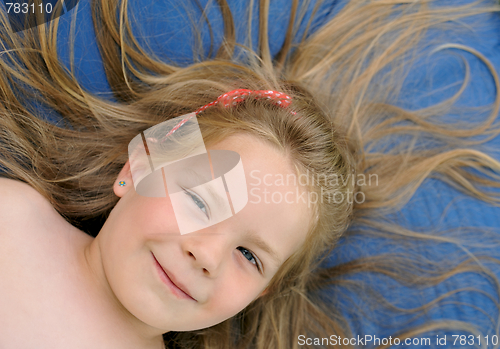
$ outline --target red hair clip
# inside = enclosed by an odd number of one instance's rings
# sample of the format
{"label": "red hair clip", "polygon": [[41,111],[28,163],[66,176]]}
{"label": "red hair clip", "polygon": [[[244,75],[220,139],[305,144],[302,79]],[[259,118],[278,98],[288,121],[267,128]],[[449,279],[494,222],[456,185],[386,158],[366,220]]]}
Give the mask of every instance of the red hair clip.
{"label": "red hair clip", "polygon": [[[194,112],[197,114],[202,111],[211,106],[221,103],[225,108],[229,107],[234,106],[241,102],[248,96],[253,96],[257,99],[271,99],[275,104],[280,106],[284,108],[289,106],[291,103],[291,97],[281,92],[269,90],[255,90],[241,89],[237,89],[226,93],[218,97],[217,100],[199,108]],[[292,111],[292,114],[296,114],[296,113]]]}
{"label": "red hair clip", "polygon": [[[188,117],[184,119],[168,132],[161,141],[162,142],[170,135],[178,129],[187,121],[192,117],[210,107],[220,103],[227,108],[236,105],[244,100],[248,96],[253,96],[257,99],[270,99],[277,105],[284,108],[288,107],[292,101],[291,97],[284,93],[270,90],[258,90],[240,89],[236,89],[219,96],[216,100],[205,105],[199,108],[192,114]],[[294,116],[297,112],[290,111]]]}

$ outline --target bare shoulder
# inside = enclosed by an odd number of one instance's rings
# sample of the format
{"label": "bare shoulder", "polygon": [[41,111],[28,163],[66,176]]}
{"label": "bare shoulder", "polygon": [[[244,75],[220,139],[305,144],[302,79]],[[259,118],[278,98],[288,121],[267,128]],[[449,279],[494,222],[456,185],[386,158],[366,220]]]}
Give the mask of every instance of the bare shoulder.
{"label": "bare shoulder", "polygon": [[[81,232],[70,224],[57,212],[49,201],[35,189],[28,184],[18,181],[4,178],[0,178],[0,266],[22,258],[24,264],[30,260],[37,261],[44,260],[48,261],[47,256],[54,256],[54,251],[63,247],[70,241],[82,240],[86,234]],[[0,280],[2,275],[2,268],[0,268]]]}
{"label": "bare shoulder", "polygon": [[75,286],[78,252],[90,238],[67,223],[44,197],[28,184],[15,180],[0,178],[0,348],[55,348],[58,340],[62,343],[73,328],[60,319],[71,319],[73,315],[72,311],[77,307],[79,314],[85,314],[85,309],[78,308],[79,294]]}
{"label": "bare shoulder", "polygon": [[0,241],[7,244],[6,239],[12,240],[13,237],[20,237],[29,232],[33,233],[40,230],[41,223],[45,220],[49,219],[54,222],[54,217],[58,216],[62,218],[53,207],[48,200],[44,197],[35,189],[28,184],[23,182],[6,178],[0,178]]}
{"label": "bare shoulder", "polygon": [[0,177],[0,199],[19,193],[30,195],[36,195],[36,194],[40,195],[35,189],[28,184],[21,181],[7,178],[3,177]]}
{"label": "bare shoulder", "polygon": [[26,219],[28,213],[32,214],[37,211],[46,210],[53,207],[41,194],[28,184],[17,180],[0,177],[0,220],[3,221],[13,218],[17,218],[19,215],[23,215]]}
{"label": "bare shoulder", "polygon": [[35,189],[26,183],[16,180],[0,177],[0,239],[16,236],[26,237],[28,233],[30,238],[33,242],[37,238],[45,239],[51,235],[60,236],[59,234],[62,230],[66,231],[71,230],[84,237],[89,238],[89,236],[76,228],[69,223],[61,216],[47,199]]}

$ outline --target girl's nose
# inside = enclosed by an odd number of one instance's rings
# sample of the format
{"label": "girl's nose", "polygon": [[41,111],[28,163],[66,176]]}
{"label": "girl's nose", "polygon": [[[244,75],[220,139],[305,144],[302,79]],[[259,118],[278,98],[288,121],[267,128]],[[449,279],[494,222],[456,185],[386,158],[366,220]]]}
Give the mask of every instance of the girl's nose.
{"label": "girl's nose", "polygon": [[229,237],[227,233],[207,233],[205,234],[198,234],[192,236],[186,235],[182,243],[182,248],[184,253],[191,261],[194,267],[202,270],[205,275],[212,277],[216,277],[220,272],[223,267],[225,260],[230,257]]}

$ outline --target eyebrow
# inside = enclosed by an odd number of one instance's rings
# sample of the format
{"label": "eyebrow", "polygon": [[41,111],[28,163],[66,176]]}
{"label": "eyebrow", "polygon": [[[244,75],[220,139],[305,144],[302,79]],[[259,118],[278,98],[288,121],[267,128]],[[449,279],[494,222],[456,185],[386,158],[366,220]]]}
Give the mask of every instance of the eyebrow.
{"label": "eyebrow", "polygon": [[252,230],[247,230],[245,235],[247,239],[249,242],[254,244],[269,255],[274,263],[277,268],[281,265],[281,261],[276,252],[258,235]]}

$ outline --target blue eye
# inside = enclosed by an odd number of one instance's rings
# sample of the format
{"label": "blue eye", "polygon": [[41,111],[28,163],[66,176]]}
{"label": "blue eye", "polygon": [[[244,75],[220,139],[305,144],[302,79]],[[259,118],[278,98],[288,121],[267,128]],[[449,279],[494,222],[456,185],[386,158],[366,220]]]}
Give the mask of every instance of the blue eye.
{"label": "blue eye", "polygon": [[[236,249],[241,249],[243,255],[254,265],[255,265],[258,271],[261,272],[261,269],[259,265],[258,260],[254,254],[247,249],[241,246]],[[253,258],[254,262],[251,261]],[[248,258],[249,256],[250,258],[250,259]]]}
{"label": "blue eye", "polygon": [[208,212],[207,207],[202,199],[195,194],[193,194],[185,189],[184,190],[184,191],[193,201],[207,217],[208,219],[210,218]]}

